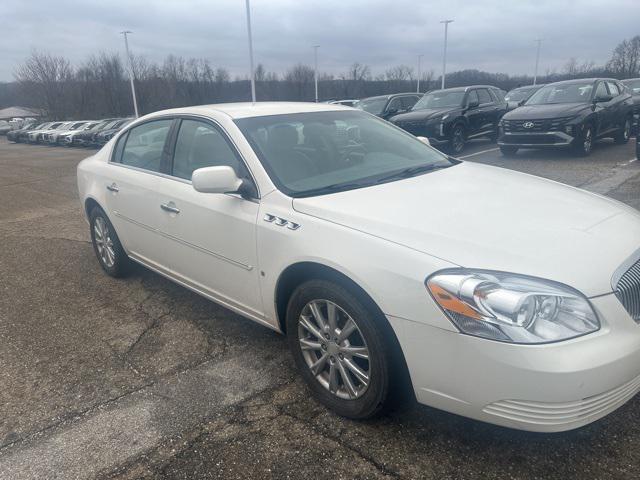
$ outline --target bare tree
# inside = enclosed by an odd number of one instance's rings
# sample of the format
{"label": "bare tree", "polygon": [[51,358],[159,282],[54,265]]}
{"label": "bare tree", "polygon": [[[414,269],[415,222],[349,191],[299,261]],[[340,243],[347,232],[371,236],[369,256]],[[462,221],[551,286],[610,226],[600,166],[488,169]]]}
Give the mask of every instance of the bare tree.
{"label": "bare tree", "polygon": [[607,64],[607,69],[613,73],[621,76],[624,78],[634,77],[640,74],[640,34],[628,40],[626,39],[616,46],[614,50],[611,58]]}
{"label": "bare tree", "polygon": [[24,64],[18,67],[15,73],[15,78],[23,87],[28,89],[39,98],[40,103],[51,118],[58,119],[65,118],[69,111],[67,99],[68,88],[73,75],[72,69],[68,60],[63,57],[57,57],[50,54],[34,50]]}
{"label": "bare tree", "polygon": [[398,81],[413,80],[413,68],[405,65],[399,65],[385,71],[385,79],[389,81],[397,82]]}

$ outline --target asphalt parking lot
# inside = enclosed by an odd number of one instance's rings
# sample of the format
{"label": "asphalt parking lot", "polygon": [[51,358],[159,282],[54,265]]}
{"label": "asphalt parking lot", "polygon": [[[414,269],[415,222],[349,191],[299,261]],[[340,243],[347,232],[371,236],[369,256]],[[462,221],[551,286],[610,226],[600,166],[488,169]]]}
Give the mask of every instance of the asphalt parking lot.
{"label": "asphalt parking lot", "polygon": [[[496,427],[420,406],[411,406],[385,417],[365,422],[352,422],[333,415],[310,399],[295,371],[284,338],[139,267],[127,280],[115,280],[104,275],[95,259],[77,198],[75,167],[90,151],[84,150],[10,144],[0,136],[0,394],[0,479],[42,478],[146,478],[403,479],[599,479],[640,478],[640,396],[606,418],[577,431],[551,435],[525,433]],[[535,174],[616,198],[640,209],[640,162],[634,160],[633,142],[623,146],[601,143],[589,158],[577,158],[568,153],[523,151],[514,158],[502,157],[494,144],[478,141],[470,144],[463,158]]]}

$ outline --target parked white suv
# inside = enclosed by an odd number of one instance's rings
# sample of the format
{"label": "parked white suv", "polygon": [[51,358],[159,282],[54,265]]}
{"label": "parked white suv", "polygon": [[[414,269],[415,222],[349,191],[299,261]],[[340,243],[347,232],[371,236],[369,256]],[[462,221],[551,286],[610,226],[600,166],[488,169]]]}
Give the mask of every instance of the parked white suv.
{"label": "parked white suv", "polygon": [[418,402],[491,423],[533,431],[562,431],[588,424],[619,407],[640,389],[640,213],[623,204],[544,179],[448,157],[396,127],[365,112],[335,105],[294,103],[261,103],[202,106],[157,112],[132,122],[101,150],[78,165],[78,187],[101,268],[114,277],[125,275],[131,259],[269,328],[286,333],[295,361],[315,398],[338,413],[351,418],[366,418],[380,411],[409,381]]}

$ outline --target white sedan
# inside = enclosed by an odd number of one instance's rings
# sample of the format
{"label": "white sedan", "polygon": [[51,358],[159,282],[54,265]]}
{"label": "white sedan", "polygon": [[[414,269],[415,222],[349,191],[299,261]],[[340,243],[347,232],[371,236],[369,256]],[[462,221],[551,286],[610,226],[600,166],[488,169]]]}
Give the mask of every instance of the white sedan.
{"label": "white sedan", "polygon": [[252,320],[287,335],[296,364],[314,397],[343,417],[366,418],[389,406],[407,384],[421,403],[483,421],[519,429],[550,432],[577,428],[604,416],[630,399],[640,388],[640,213],[620,203],[551,181],[503,169],[453,160],[394,126],[367,113],[336,105],[296,103],[260,103],[201,106],[156,112],[130,124],[96,154],[78,164],[78,186],[97,258],[106,273],[119,278],[134,261]]}

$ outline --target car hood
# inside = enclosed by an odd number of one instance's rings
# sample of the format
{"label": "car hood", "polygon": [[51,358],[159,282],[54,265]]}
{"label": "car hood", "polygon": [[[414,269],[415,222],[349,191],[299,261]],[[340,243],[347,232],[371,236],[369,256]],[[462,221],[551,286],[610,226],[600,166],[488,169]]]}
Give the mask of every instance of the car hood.
{"label": "car hood", "polygon": [[466,267],[512,272],[549,279],[573,286],[589,297],[612,292],[612,277],[616,269],[640,247],[640,213],[621,203],[545,179],[495,167],[464,162],[450,168],[399,181],[328,195],[293,199],[293,206],[296,211],[351,228]]}
{"label": "car hood", "polygon": [[550,119],[561,117],[565,117],[579,114],[584,111],[591,109],[591,105],[583,103],[564,103],[562,104],[534,105],[527,105],[519,107],[512,111],[505,114],[503,118],[507,120],[527,120]]}
{"label": "car hood", "polygon": [[423,109],[412,111],[394,116],[390,120],[391,122],[396,123],[408,122],[424,120],[447,113],[458,110],[458,108],[446,107],[441,108],[437,108]]}

